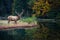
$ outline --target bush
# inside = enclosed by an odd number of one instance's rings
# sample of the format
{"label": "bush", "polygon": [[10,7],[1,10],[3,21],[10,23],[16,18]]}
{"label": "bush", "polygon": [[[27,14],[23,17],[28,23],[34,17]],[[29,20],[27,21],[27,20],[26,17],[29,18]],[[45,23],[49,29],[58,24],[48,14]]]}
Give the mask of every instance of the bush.
{"label": "bush", "polygon": [[27,18],[23,18],[19,21],[30,23],[32,23],[37,22],[36,17],[29,17]]}

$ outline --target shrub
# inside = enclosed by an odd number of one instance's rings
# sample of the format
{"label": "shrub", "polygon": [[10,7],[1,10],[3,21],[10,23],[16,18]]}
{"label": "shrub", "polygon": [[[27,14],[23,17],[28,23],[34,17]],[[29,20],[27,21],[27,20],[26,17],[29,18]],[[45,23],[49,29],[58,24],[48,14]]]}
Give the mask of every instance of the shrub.
{"label": "shrub", "polygon": [[37,22],[36,17],[29,17],[27,18],[23,18],[19,21],[30,23],[32,23]]}

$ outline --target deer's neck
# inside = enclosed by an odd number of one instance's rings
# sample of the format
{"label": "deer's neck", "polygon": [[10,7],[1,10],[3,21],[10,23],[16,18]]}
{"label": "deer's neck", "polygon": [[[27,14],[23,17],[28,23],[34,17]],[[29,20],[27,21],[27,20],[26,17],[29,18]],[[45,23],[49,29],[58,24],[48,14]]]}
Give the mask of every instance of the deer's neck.
{"label": "deer's neck", "polygon": [[18,20],[22,17],[18,16],[17,15],[18,19]]}

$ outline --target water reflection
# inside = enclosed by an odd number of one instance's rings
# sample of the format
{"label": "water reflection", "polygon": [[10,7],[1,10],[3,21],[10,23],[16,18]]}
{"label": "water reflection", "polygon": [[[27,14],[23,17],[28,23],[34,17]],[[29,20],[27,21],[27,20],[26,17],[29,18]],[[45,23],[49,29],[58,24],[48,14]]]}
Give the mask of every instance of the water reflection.
{"label": "water reflection", "polygon": [[[32,34],[28,33],[28,35],[26,36],[25,34],[26,34],[26,32],[25,29],[12,29],[12,30],[2,30],[0,31],[0,40],[25,40],[26,37],[27,37],[27,39],[29,39],[30,40],[33,37],[31,36]],[[57,23],[54,22],[42,22],[43,23],[39,22],[39,25],[42,27],[42,26],[47,27],[49,29],[54,31],[51,31],[49,33],[51,37],[53,35],[53,32],[55,32],[58,31],[60,29],[59,26],[57,25]],[[43,24],[43,25],[40,24]],[[33,31],[30,29],[30,30]],[[53,38],[54,36],[52,37]],[[43,32],[41,31],[41,32]],[[34,30],[33,30],[34,31]],[[27,31],[28,32],[28,31]],[[32,32],[33,33],[33,32]],[[30,35],[29,34],[30,34]],[[57,34],[56,34],[57,35]]]}
{"label": "water reflection", "polygon": [[0,31],[0,40],[24,40],[25,33],[25,29],[13,29],[15,30],[11,30],[7,31],[9,30],[4,31]]}

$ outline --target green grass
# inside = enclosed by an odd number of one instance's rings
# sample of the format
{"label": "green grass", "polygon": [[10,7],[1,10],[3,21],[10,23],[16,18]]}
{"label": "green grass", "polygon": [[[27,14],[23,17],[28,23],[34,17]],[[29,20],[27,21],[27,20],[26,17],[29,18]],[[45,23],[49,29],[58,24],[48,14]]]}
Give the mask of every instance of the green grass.
{"label": "green grass", "polygon": [[28,18],[23,18],[19,21],[22,22],[33,23],[37,22],[36,17],[26,17]]}

